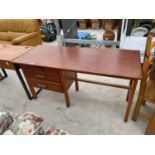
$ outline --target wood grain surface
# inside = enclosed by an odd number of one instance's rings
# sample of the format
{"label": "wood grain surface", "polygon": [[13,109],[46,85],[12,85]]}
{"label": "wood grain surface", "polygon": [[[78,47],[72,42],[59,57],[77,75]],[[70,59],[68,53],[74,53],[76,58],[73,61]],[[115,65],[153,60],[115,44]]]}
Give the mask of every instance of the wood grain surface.
{"label": "wood grain surface", "polygon": [[112,77],[122,78],[129,79],[141,79],[142,77],[141,69],[140,56],[140,52],[137,50],[127,50],[121,49],[107,48],[101,49],[79,48],[73,47],[51,46],[46,46],[40,45],[36,47],[35,47],[25,54],[15,59],[13,62],[17,64],[22,64],[33,65],[37,66],[54,68],[84,73],[100,75]]}
{"label": "wood grain surface", "polygon": [[5,46],[4,45],[2,46],[1,44],[0,49],[0,60],[7,61],[11,61],[16,58],[20,56],[26,52],[30,49],[31,49],[31,47],[21,46],[13,46],[9,45]]}

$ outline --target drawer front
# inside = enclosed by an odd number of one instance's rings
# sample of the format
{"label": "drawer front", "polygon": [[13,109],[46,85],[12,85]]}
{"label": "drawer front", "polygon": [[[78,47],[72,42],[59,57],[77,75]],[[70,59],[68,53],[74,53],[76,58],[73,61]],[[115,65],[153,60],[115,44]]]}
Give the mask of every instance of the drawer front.
{"label": "drawer front", "polygon": [[56,82],[60,83],[61,82],[59,70],[55,69],[51,69],[40,67],[30,67],[32,66],[28,67],[30,66],[26,67],[28,66],[24,67],[26,66],[22,67],[24,72],[28,78],[32,78],[36,79],[45,80],[52,82]]}
{"label": "drawer front", "polygon": [[3,68],[10,69],[14,69],[13,64],[11,62],[5,61],[0,61],[0,67]]}
{"label": "drawer front", "polygon": [[29,84],[33,87],[37,87],[38,88],[50,90],[59,92],[63,92],[61,84],[52,82],[48,82],[46,81],[33,79],[29,78],[28,80]]}

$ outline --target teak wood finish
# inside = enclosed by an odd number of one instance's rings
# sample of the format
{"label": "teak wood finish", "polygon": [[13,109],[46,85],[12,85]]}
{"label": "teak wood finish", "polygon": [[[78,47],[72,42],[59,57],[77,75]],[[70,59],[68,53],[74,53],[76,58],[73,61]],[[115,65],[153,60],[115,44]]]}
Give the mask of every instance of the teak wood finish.
{"label": "teak wood finish", "polygon": [[126,79],[141,79],[142,77],[141,73],[140,54],[138,50],[136,51],[131,50],[115,49],[109,48],[111,49],[101,49],[79,48],[71,47],[51,46],[37,46],[31,50],[26,54],[18,58],[14,61],[14,63],[31,65],[34,66],[39,66],[49,68],[61,69],[71,71],[92,74],[100,75],[105,76],[121,78]]}
{"label": "teak wood finish", "polygon": [[14,69],[14,65],[13,67],[12,61],[16,58],[22,55],[28,51],[31,47],[25,46],[17,46],[5,45],[1,45],[0,48],[0,67],[3,68],[10,69]]}
{"label": "teak wood finish", "polygon": [[[22,56],[14,60],[14,63],[21,66],[31,89],[33,86],[37,86],[30,80],[30,76],[34,76],[33,78],[36,80],[36,75],[33,70],[34,67],[38,67],[46,69],[56,70],[57,69],[59,73],[61,81],[60,84],[62,89],[65,96],[66,104],[68,108],[70,104],[68,92],[68,88],[67,84],[69,83],[69,87],[72,83],[74,79],[77,91],[79,89],[78,85],[78,81],[88,82],[91,83],[104,85],[122,88],[126,89],[130,89],[128,97],[128,104],[125,116],[124,121],[127,121],[131,106],[136,86],[137,80],[142,78],[141,72],[140,53],[139,51],[128,50],[120,49],[101,49],[79,48],[72,47],[42,46],[37,46]],[[115,84],[103,83],[95,81],[83,79],[78,79],[77,73],[81,73],[97,75],[126,79],[130,80],[131,85],[125,86]],[[32,70],[32,75],[29,75],[24,67],[30,67],[30,70]],[[46,77],[41,74],[37,77],[46,78],[44,82],[48,82],[48,76]],[[52,82],[54,81],[49,80]]]}
{"label": "teak wood finish", "polygon": [[[40,88],[42,89],[46,89],[62,93],[64,93],[66,102],[66,106],[69,107],[70,105],[69,97],[68,94],[68,90],[71,85],[72,84],[74,80],[76,80],[75,84],[76,88],[77,91],[78,89],[78,84],[76,78],[76,73],[67,71],[60,70],[58,69],[42,67],[35,66],[21,65],[21,67],[22,69],[32,94],[33,98],[37,98],[37,96],[35,92],[34,87]],[[63,77],[69,77],[73,79],[71,80],[63,79],[65,78]]]}

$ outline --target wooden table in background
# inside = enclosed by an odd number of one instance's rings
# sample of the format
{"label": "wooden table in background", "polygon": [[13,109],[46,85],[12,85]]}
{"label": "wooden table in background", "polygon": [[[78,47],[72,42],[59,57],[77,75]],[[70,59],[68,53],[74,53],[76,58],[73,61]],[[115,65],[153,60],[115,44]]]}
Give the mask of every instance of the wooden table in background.
{"label": "wooden table in background", "polygon": [[[71,84],[75,81],[76,86],[76,90],[78,90],[78,81],[110,86],[120,88],[127,89],[128,91],[127,101],[128,101],[127,107],[124,119],[124,121],[127,121],[135,91],[138,79],[142,78],[141,70],[140,55],[139,51],[114,49],[111,48],[107,49],[101,49],[79,48],[71,47],[49,46],[37,46],[24,55],[19,57],[14,60],[14,64],[21,67],[27,80],[29,86],[32,94],[35,99],[37,97],[33,87],[36,87],[56,91],[64,93],[67,107],[69,107],[70,103],[69,99],[68,90]],[[129,86],[120,85],[89,80],[84,79],[80,79],[77,77],[77,73],[91,74],[94,75],[104,76],[116,78],[126,79],[130,81]]]}

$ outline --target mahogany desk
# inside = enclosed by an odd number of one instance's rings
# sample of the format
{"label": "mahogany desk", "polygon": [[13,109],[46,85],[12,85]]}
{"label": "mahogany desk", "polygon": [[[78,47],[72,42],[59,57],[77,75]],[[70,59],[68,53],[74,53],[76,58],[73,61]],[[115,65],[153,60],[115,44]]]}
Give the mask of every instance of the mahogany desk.
{"label": "mahogany desk", "polygon": [[[0,81],[7,77],[7,74],[5,70],[3,69],[9,69],[14,70],[16,71],[14,67],[14,64],[12,62],[14,59],[24,54],[29,51],[29,49],[33,48],[32,47],[22,46],[6,45],[0,45],[0,68],[1,68],[4,75],[3,76],[0,72]],[[22,82],[23,87],[29,99],[31,99],[31,95],[30,95],[28,90],[25,84],[25,83]],[[23,81],[23,78],[21,74],[19,78],[21,78],[19,79]]]}
{"label": "mahogany desk", "polygon": [[[70,105],[68,90],[74,80],[76,84],[76,90],[78,90],[78,81],[86,82],[103,85],[126,89],[128,90],[128,95],[127,99],[128,103],[125,116],[124,121],[127,121],[135,91],[138,79],[142,78],[140,58],[140,51],[106,48],[108,49],[101,49],[79,48],[72,47],[50,46],[37,46],[29,51],[29,52],[17,58],[13,61],[16,66],[20,66],[22,69],[29,85],[32,94],[34,98],[36,98],[36,94],[33,87],[37,87],[60,92],[64,93],[67,107],[71,106]],[[96,75],[111,77],[125,79],[130,80],[129,86],[120,85],[108,83],[100,82],[78,78],[76,73],[82,73]]]}

